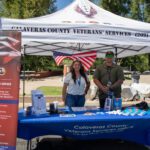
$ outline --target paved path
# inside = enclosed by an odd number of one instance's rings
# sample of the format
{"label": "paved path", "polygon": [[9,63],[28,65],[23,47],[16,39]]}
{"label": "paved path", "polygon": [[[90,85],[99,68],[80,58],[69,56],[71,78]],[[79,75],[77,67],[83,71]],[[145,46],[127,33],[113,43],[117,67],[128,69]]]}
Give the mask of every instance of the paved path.
{"label": "paved path", "polygon": [[[45,86],[58,86],[62,87],[63,85],[63,77],[61,76],[57,76],[53,77],[50,77],[42,79],[38,79],[28,80],[25,81],[25,93],[28,94],[26,95],[31,94],[31,90],[34,90],[38,88],[38,87]],[[140,77],[140,81],[138,82],[142,83],[145,83],[150,84],[150,75],[142,75]],[[20,95],[24,94],[23,93],[23,80],[20,80]],[[124,83],[125,85],[129,85],[133,82],[130,80],[125,80]],[[92,86],[94,84],[92,80],[91,83]]]}

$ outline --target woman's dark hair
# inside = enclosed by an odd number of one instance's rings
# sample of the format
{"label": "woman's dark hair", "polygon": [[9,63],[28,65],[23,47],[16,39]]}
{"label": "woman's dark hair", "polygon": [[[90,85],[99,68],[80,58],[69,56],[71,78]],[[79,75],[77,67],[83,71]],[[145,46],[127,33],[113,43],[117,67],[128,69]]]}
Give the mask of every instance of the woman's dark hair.
{"label": "woman's dark hair", "polygon": [[75,85],[76,83],[76,76],[75,71],[73,67],[76,62],[78,62],[80,65],[80,70],[79,71],[82,77],[85,79],[87,85],[88,83],[87,78],[85,73],[84,68],[82,64],[79,60],[76,60],[72,62],[70,69],[70,71],[72,75],[72,80],[73,78]]}

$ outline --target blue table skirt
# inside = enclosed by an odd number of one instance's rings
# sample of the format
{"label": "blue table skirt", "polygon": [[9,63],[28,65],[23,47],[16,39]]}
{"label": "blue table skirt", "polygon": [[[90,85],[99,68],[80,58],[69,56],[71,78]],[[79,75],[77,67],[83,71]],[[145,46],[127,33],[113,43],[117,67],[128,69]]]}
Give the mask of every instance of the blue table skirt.
{"label": "blue table skirt", "polygon": [[120,139],[135,142],[140,144],[149,145],[150,147],[150,115],[140,116],[128,116],[104,114],[97,114],[90,116],[85,115],[81,113],[76,114],[76,117],[61,117],[58,115],[49,115],[48,113],[43,115],[35,116],[34,115],[28,116],[23,115],[23,113],[19,113],[18,124],[18,137],[24,139],[29,140],[36,137],[46,135],[60,135],[64,137],[66,137],[83,140],[105,139]]}

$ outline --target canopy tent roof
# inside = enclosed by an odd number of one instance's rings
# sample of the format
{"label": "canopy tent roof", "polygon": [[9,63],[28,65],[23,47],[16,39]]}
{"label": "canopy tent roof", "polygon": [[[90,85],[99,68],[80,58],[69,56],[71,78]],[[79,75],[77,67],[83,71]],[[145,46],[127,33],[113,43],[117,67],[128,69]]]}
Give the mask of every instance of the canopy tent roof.
{"label": "canopy tent roof", "polygon": [[28,19],[14,19],[0,18],[0,29],[5,30],[18,30],[22,31],[22,45],[25,45],[25,54],[32,55],[52,55],[52,51],[58,51],[68,53],[76,53],[79,51],[87,51],[96,50],[98,53],[98,57],[102,57],[105,52],[109,50],[117,49],[118,57],[123,57],[135,55],[139,54],[150,53],[150,24],[133,20],[126,18],[121,17],[107,11],[99,7],[87,0],[76,0],[67,7],[55,13],[48,15],[40,17]]}

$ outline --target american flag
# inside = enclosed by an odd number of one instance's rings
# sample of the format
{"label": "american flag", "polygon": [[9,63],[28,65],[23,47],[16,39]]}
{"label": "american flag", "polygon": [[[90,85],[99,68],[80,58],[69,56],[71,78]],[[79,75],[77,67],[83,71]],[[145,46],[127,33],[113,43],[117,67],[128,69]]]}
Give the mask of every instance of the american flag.
{"label": "american flag", "polygon": [[81,61],[81,62],[84,67],[85,71],[88,71],[95,61],[96,59],[96,55],[97,57],[96,51],[90,51],[88,52],[78,53],[72,54],[68,54],[60,52],[53,52],[53,56],[57,65],[60,65],[62,61],[66,58],[72,59],[74,62],[74,60],[78,60]]}

